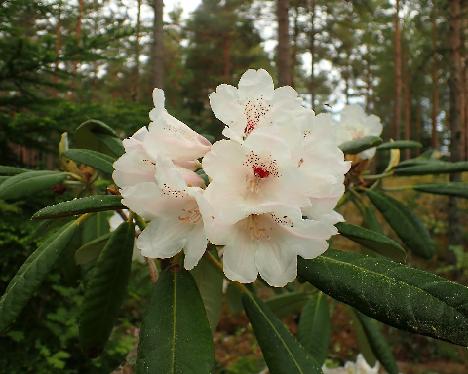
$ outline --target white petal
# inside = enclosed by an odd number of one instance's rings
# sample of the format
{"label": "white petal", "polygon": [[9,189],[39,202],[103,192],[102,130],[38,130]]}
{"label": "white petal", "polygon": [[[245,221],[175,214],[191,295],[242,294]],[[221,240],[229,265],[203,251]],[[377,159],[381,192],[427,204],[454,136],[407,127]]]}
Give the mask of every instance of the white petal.
{"label": "white petal", "polygon": [[148,129],[146,127],[142,127],[134,133],[131,137],[127,138],[122,141],[125,151],[127,152],[138,149],[142,150],[142,142],[148,133]]}
{"label": "white petal", "polygon": [[186,243],[187,232],[191,229],[190,225],[180,223],[176,220],[166,219],[160,219],[152,220],[142,232],[138,238],[136,243],[143,256],[151,258],[168,258],[172,257],[182,249]]}
{"label": "white petal", "polygon": [[255,281],[257,274],[257,269],[255,263],[255,249],[251,241],[247,240],[244,235],[233,234],[228,244],[226,244],[223,250],[223,271],[227,278],[233,281],[237,281],[243,283],[249,283]]}
{"label": "white petal", "polygon": [[202,160],[202,166],[207,175],[214,180],[219,181],[225,181],[230,182],[234,178],[238,178],[243,175],[244,171],[243,163],[245,158],[245,153],[241,145],[237,142],[225,140],[221,140],[216,142]]}
{"label": "white petal", "polygon": [[150,182],[154,180],[155,167],[150,160],[147,160],[148,156],[140,150],[134,149],[124,154],[115,161],[113,165],[114,169],[113,175],[113,179],[117,186],[124,187],[133,185],[144,182]]}
{"label": "white petal", "polygon": [[270,99],[273,97],[274,87],[273,79],[266,70],[262,69],[257,70],[249,69],[242,76],[239,82],[239,94],[241,99],[245,99],[262,96],[266,99]]}
{"label": "white petal", "polygon": [[187,241],[184,250],[185,256],[184,263],[184,267],[186,270],[190,270],[194,268],[198,263],[201,258],[205,252],[208,244],[208,242],[202,222],[194,227],[187,237]]}
{"label": "white petal", "polygon": [[210,104],[213,112],[217,118],[233,130],[243,133],[245,125],[245,115],[243,111],[243,107],[240,105],[238,93],[236,88],[230,85],[222,84],[216,88],[216,92],[209,94]]}
{"label": "white petal", "polygon": [[276,241],[258,241],[255,256],[255,263],[261,277],[270,285],[276,287],[282,287],[296,278],[297,272],[297,258],[295,253]]}

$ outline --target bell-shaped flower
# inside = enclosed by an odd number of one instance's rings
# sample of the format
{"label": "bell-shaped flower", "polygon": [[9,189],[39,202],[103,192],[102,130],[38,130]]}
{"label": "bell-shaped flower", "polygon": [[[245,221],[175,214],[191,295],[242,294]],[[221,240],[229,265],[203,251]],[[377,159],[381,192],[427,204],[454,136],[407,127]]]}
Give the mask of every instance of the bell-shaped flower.
{"label": "bell-shaped flower", "polygon": [[324,252],[328,246],[327,240],[338,231],[329,221],[306,220],[302,218],[300,209],[289,206],[272,206],[264,205],[255,207],[248,216],[234,223],[227,223],[218,217],[207,214],[207,223],[206,228],[209,240],[218,245],[224,245],[222,258],[224,274],[231,280],[246,283],[255,281],[258,273],[270,286],[281,287],[294,280],[297,273],[297,255],[307,259],[315,258]]}
{"label": "bell-shaped flower", "polygon": [[377,361],[373,367],[370,366],[362,354],[358,354],[356,362],[347,361],[343,367],[332,368],[328,368],[324,365],[322,368],[323,374],[378,374],[380,371],[380,363]]}
{"label": "bell-shaped flower", "polygon": [[[337,133],[338,140],[340,144],[348,141],[360,139],[369,136],[380,136],[383,128],[379,117],[372,115],[367,115],[360,105],[348,105],[342,110],[338,124]],[[362,160],[371,159],[375,154],[376,148],[374,147],[357,154]]]}
{"label": "bell-shaped flower", "polygon": [[165,102],[164,91],[156,88],[153,92],[153,99],[155,107],[150,111],[149,115],[152,122],[149,124],[148,133],[143,140],[143,148],[151,158],[155,158],[161,155],[170,159],[178,166],[187,167],[187,162],[190,163],[204,156],[210,150],[211,144],[207,139],[193,130],[185,124],[169,114],[165,108]]}
{"label": "bell-shaped flower", "polygon": [[151,258],[171,258],[183,249],[185,254],[184,267],[189,270],[197,264],[205,251],[208,243],[204,228],[204,222],[197,201],[203,199],[202,194],[203,190],[197,187],[189,187],[185,181],[180,168],[175,167],[169,159],[158,158],[156,162],[158,166],[155,173],[155,180],[151,182],[146,182],[131,186],[122,188],[121,193],[123,197],[122,203],[135,212],[150,221],[137,240],[136,244],[143,256]]}
{"label": "bell-shaped flower", "polygon": [[274,204],[300,206],[308,205],[308,190],[307,179],[297,166],[297,162],[292,157],[288,144],[282,139],[263,130],[259,130],[252,134],[242,143],[230,140],[222,140],[215,143],[210,152],[206,154],[202,162],[203,168],[207,175],[211,178],[211,182],[206,191],[207,196],[213,205],[222,215],[224,220],[234,222],[249,215],[258,206]]}
{"label": "bell-shaped flower", "polygon": [[151,122],[148,128],[142,127],[130,137],[123,140],[125,152],[114,164],[113,180],[120,187],[132,186],[141,183],[153,181],[157,164],[156,160],[160,157],[168,158],[172,160],[176,166],[180,168],[186,182],[191,186],[204,186],[203,179],[194,172],[202,164],[198,161],[211,147],[211,143],[206,139],[169,114],[164,107],[164,91],[155,88],[153,95],[155,107],[150,113]]}
{"label": "bell-shaped flower", "polygon": [[262,69],[257,70],[249,69],[242,76],[239,82],[238,88],[224,84],[217,87],[215,92],[210,95],[210,103],[215,116],[226,125],[223,131],[223,136],[241,142],[257,129],[277,125],[290,126],[292,117],[304,110],[297,93],[291,87],[287,86],[274,89],[273,79],[266,70]]}

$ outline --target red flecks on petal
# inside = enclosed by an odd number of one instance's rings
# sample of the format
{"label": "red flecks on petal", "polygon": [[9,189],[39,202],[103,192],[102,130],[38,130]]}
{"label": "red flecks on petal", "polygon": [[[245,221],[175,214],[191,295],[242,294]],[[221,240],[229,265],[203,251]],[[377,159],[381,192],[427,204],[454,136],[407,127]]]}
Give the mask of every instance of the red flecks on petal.
{"label": "red flecks on petal", "polygon": [[247,123],[246,128],[245,126],[244,132],[247,136],[248,135],[254,130],[255,126],[255,122],[251,120],[248,120]]}
{"label": "red flecks on petal", "polygon": [[259,178],[265,178],[269,176],[271,172],[261,167],[255,166],[253,168],[254,175]]}

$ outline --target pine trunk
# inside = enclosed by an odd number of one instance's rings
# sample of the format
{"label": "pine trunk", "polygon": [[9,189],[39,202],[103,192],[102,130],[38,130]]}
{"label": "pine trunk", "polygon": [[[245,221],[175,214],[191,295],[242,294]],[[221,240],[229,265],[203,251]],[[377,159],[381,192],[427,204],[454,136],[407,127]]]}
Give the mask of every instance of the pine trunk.
{"label": "pine trunk", "polygon": [[278,24],[278,44],[277,51],[278,73],[279,86],[292,85],[291,66],[290,39],[289,36],[289,0],[277,0],[276,9]]}
{"label": "pine trunk", "polygon": [[315,26],[316,8],[316,4],[315,0],[309,0],[310,24],[309,50],[311,57],[311,64],[310,83],[311,101],[311,105],[312,109],[315,109],[315,96],[316,98],[315,89],[315,72],[314,68],[315,58]]}
{"label": "pine trunk", "polygon": [[134,101],[138,101],[140,97],[140,43],[141,21],[141,10],[142,0],[137,0],[137,15],[135,31],[135,62],[133,88],[133,92],[132,96]]}
{"label": "pine trunk", "polygon": [[[450,47],[449,70],[449,117],[450,139],[450,160],[454,162],[462,160],[461,137],[462,136],[461,111],[462,111],[460,98],[462,87],[461,54],[461,21],[460,0],[451,0],[449,10],[449,43]],[[448,218],[449,224],[448,237],[450,245],[462,245],[462,229],[460,223],[459,211],[457,207],[457,199],[453,197],[449,197],[449,207]],[[450,181],[460,181],[460,173],[450,175]]]}
{"label": "pine trunk", "polygon": [[154,19],[153,20],[153,34],[152,57],[152,76],[153,86],[156,88],[164,89],[164,44],[163,21],[163,12],[164,4],[163,0],[153,0]]}
{"label": "pine trunk", "polygon": [[396,139],[400,139],[401,119],[401,97],[402,87],[401,64],[401,43],[400,20],[399,16],[400,4],[400,0],[397,0],[396,3],[394,19],[394,62],[395,66],[394,70],[395,76],[394,108],[393,121],[393,132],[392,136]]}
{"label": "pine trunk", "polygon": [[431,134],[431,145],[433,149],[439,149],[439,143],[437,129],[437,118],[439,114],[439,85],[438,78],[439,80],[438,67],[437,40],[437,27],[436,20],[435,7],[433,3],[433,11],[431,15],[432,31],[432,64],[431,68],[432,88],[432,97],[431,120],[432,129]]}

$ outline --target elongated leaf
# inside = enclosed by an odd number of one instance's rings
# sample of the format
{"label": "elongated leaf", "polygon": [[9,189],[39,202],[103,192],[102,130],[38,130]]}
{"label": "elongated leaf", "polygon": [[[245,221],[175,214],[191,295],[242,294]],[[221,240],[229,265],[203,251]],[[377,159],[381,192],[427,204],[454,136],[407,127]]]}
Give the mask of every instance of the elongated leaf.
{"label": "elongated leaf", "polygon": [[84,351],[91,357],[96,357],[103,349],[111,333],[117,315],[125,297],[131,266],[135,233],[133,223],[123,222],[111,235],[99,257],[93,275],[86,290],[79,321],[79,329],[80,343]]}
{"label": "elongated leaf", "polygon": [[362,212],[363,218],[363,223],[364,227],[368,229],[379,233],[383,233],[381,225],[377,219],[376,213],[374,208],[373,207],[365,206]]}
{"label": "elongated leaf", "polygon": [[400,164],[394,171],[396,176],[409,176],[416,175],[437,174],[450,173],[463,172],[468,171],[468,161],[463,161],[451,163],[452,162],[436,161],[427,161],[425,162],[417,162],[412,164],[408,163],[406,164]]}
{"label": "elongated leaf", "polygon": [[454,196],[464,198],[468,198],[468,183],[458,182],[448,182],[450,183],[430,184],[422,184],[413,186],[413,189],[420,192],[435,194]]}
{"label": "elongated leaf", "polygon": [[186,373],[197,374],[203,374],[210,373],[214,365],[214,349],[210,327],[204,308],[203,302],[193,277],[185,269],[167,269],[161,273],[160,277],[153,290],[150,301],[144,316],[140,334],[140,341],[138,349],[137,367],[137,373],[166,374]]}
{"label": "elongated leaf", "polygon": [[124,151],[121,140],[118,137],[114,130],[103,122],[92,119],[81,124],[76,130],[73,137],[75,146],[78,148],[82,148],[89,149],[112,156],[117,157],[121,155]]}
{"label": "elongated leaf", "polygon": [[34,219],[42,219],[55,218],[80,214],[88,212],[93,212],[118,209],[122,209],[126,207],[121,204],[121,196],[107,195],[95,195],[91,196],[72,200],[60,203],[52,206],[48,206],[35,213],[32,217]]}
{"label": "elongated leaf", "polygon": [[303,292],[290,292],[282,294],[276,295],[265,301],[267,308],[273,312],[278,318],[282,318],[295,313],[299,313],[310,298],[311,294]]}
{"label": "elongated leaf", "polygon": [[82,265],[87,264],[97,259],[102,249],[105,245],[109,238],[111,234],[107,233],[91,241],[84,244],[77,249],[74,255],[75,263],[78,265]]}
{"label": "elongated leaf", "polygon": [[357,316],[357,312],[353,307],[348,307],[347,309],[351,320],[351,324],[357,341],[357,347],[359,351],[364,357],[370,366],[374,367],[377,361],[377,359],[374,354],[367,336],[362,325]]}
{"label": "elongated leaf", "polygon": [[398,328],[441,339],[464,346],[468,345],[468,288],[430,273],[393,262],[384,258],[378,258],[350,252],[346,252],[330,249],[324,254],[312,260],[305,260],[299,259],[298,272],[300,276],[324,292],[338,300],[354,307],[366,315]]}
{"label": "elongated leaf", "polygon": [[218,324],[221,313],[222,301],[222,296],[223,276],[205,256],[199,261],[197,266],[190,272],[195,280],[203,301],[212,332],[214,332]]}
{"label": "elongated leaf", "polygon": [[90,166],[106,174],[112,174],[113,170],[113,166],[114,158],[105,154],[97,152],[92,150],[86,149],[69,149],[63,153],[64,156],[78,163]]}
{"label": "elongated leaf", "polygon": [[50,189],[51,187],[64,181],[67,175],[66,173],[46,170],[40,171],[31,171],[20,173],[9,178],[0,185],[0,199],[8,200],[13,199],[19,199],[43,190]]}
{"label": "elongated leaf", "polygon": [[18,174],[23,173],[28,171],[32,171],[29,169],[15,167],[7,166],[0,165],[0,175],[3,176],[9,176]]}
{"label": "elongated leaf", "polygon": [[331,334],[331,326],[329,306],[325,295],[321,292],[319,292],[308,301],[303,310],[299,321],[298,330],[298,340],[307,351],[310,352],[321,367],[327,357]]}
{"label": "elongated leaf", "polygon": [[358,226],[342,222],[335,225],[340,233],[345,237],[370,249],[371,249],[380,254],[400,262],[404,262],[406,259],[406,251],[400,244],[380,233]]}
{"label": "elongated leaf", "polygon": [[422,148],[422,144],[416,141],[408,140],[397,140],[399,141],[386,142],[378,146],[377,149],[378,150],[401,149],[407,149]]}
{"label": "elongated leaf", "polygon": [[379,330],[379,327],[376,321],[359,312],[360,311],[355,311],[356,315],[362,326],[366,335],[372,350],[375,356],[378,360],[384,367],[388,374],[398,374],[399,372],[397,364],[390,347],[385,338]]}
{"label": "elongated leaf", "polygon": [[373,204],[382,214],[388,223],[406,246],[415,254],[423,258],[429,259],[435,254],[435,246],[426,228],[410,209],[397,200],[389,196],[368,189],[367,194]]}
{"label": "elongated leaf", "polygon": [[49,238],[30,255],[10,282],[5,292],[0,300],[0,331],[5,330],[15,319],[49,273],[63,252],[72,241],[79,226],[76,220],[66,225]]}
{"label": "elongated leaf", "polygon": [[369,136],[363,138],[350,141],[341,144],[339,147],[345,154],[357,154],[370,148],[375,147],[382,143],[382,138],[375,136]]}
{"label": "elongated leaf", "polygon": [[251,294],[244,294],[242,299],[246,313],[252,325],[255,335],[263,354],[263,356],[271,374],[296,373],[305,374],[322,373],[320,367],[313,357],[308,354],[282,323],[261,301]]}

